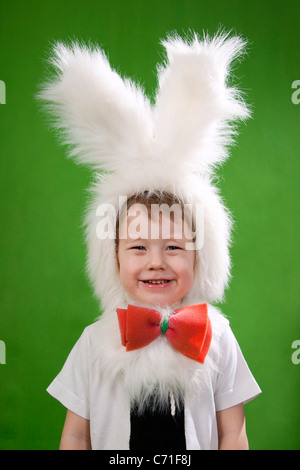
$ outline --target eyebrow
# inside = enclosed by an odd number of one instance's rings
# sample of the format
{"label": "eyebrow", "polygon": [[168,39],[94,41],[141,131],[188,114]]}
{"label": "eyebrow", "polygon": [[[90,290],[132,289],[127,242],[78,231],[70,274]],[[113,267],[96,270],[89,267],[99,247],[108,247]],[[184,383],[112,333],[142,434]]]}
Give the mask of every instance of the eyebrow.
{"label": "eyebrow", "polygon": [[122,240],[124,242],[132,243],[137,242],[141,242],[154,241],[161,240],[166,242],[185,243],[186,243],[187,239],[182,237],[183,238],[167,238],[163,239],[157,238],[144,238],[140,237],[134,238],[129,238],[128,236],[125,238],[119,239]]}

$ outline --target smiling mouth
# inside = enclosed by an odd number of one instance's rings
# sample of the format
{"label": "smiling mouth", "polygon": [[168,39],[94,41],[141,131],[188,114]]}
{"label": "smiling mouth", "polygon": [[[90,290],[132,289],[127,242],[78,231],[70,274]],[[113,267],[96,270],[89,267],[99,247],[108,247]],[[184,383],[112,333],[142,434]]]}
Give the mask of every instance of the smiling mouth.
{"label": "smiling mouth", "polygon": [[141,282],[145,283],[143,284],[152,285],[163,285],[167,284],[171,282],[171,280],[142,280]]}

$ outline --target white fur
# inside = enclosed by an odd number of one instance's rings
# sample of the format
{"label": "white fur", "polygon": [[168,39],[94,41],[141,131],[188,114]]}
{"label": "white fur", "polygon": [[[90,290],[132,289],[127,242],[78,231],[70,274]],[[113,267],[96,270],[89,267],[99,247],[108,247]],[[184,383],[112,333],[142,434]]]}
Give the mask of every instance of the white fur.
{"label": "white fur", "polygon": [[112,69],[104,53],[98,48],[88,48],[74,43],[69,47],[59,44],[55,46],[52,62],[57,72],[56,77],[45,85],[39,97],[47,102],[55,118],[55,123],[62,133],[63,141],[70,145],[70,155],[75,156],[80,163],[89,164],[95,169],[95,181],[91,190],[92,199],[86,215],[86,233],[88,249],[87,268],[96,293],[101,300],[105,316],[119,307],[126,307],[128,299],[120,283],[114,241],[110,239],[99,240],[96,231],[98,221],[96,210],[99,204],[110,203],[117,209],[119,195],[128,197],[137,192],[148,190],[165,190],[176,194],[185,203],[203,204],[204,208],[204,246],[198,251],[194,286],[182,303],[211,302],[221,300],[230,277],[230,258],[229,253],[231,222],[230,217],[212,180],[214,167],[225,159],[234,133],[233,120],[244,119],[250,114],[236,89],[228,86],[228,76],[232,60],[240,55],[245,43],[238,37],[229,38],[223,35],[201,40],[196,36],[189,44],[178,37],[170,38],[163,42],[167,55],[165,64],[158,67],[158,87],[153,107],[141,88],[128,79],[122,79],[118,73]]}
{"label": "white fur", "polygon": [[[136,405],[139,412],[143,410],[149,399],[155,391],[156,401],[153,405],[164,409],[169,402],[171,392],[178,407],[180,403],[180,398],[192,395],[202,387],[207,387],[209,382],[218,371],[218,360],[219,340],[228,322],[217,309],[209,305],[208,312],[212,324],[213,334],[212,342],[204,364],[190,359],[174,349],[167,340],[165,336],[161,336],[147,346],[138,350],[127,352],[120,342],[120,334],[115,311],[111,311],[109,315],[102,316],[99,321],[98,342],[97,351],[102,367],[101,372],[111,381],[121,376],[124,388],[130,399]],[[166,311],[160,312],[167,315]]]}

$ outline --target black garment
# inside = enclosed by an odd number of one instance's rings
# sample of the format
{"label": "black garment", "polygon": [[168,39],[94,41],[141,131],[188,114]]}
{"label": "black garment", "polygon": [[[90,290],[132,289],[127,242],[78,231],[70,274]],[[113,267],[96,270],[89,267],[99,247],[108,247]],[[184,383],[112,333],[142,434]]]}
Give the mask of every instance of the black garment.
{"label": "black garment", "polygon": [[141,415],[132,406],[130,419],[131,425],[130,443],[129,450],[149,450],[175,452],[186,450],[184,419],[184,403],[176,407],[175,417],[171,415],[171,409],[163,411],[153,409],[153,403],[151,399],[148,405]]}

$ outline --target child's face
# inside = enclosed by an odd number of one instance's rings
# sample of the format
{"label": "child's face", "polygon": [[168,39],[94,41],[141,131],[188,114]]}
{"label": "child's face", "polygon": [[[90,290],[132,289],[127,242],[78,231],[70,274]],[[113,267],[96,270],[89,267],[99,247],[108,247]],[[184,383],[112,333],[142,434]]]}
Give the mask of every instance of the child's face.
{"label": "child's face", "polygon": [[[140,236],[132,231],[130,227],[137,227],[137,218],[128,214],[127,223],[122,221],[121,232],[127,238],[119,240],[118,256],[121,284],[134,300],[142,304],[157,306],[175,305],[180,302],[182,298],[192,287],[194,276],[195,250],[187,249],[187,239],[183,233],[178,239],[177,222],[168,221],[169,238],[165,237],[163,230],[161,217],[155,221],[149,219],[147,213],[139,214],[139,232],[144,231]],[[156,234],[155,238],[150,238],[154,228]]]}

